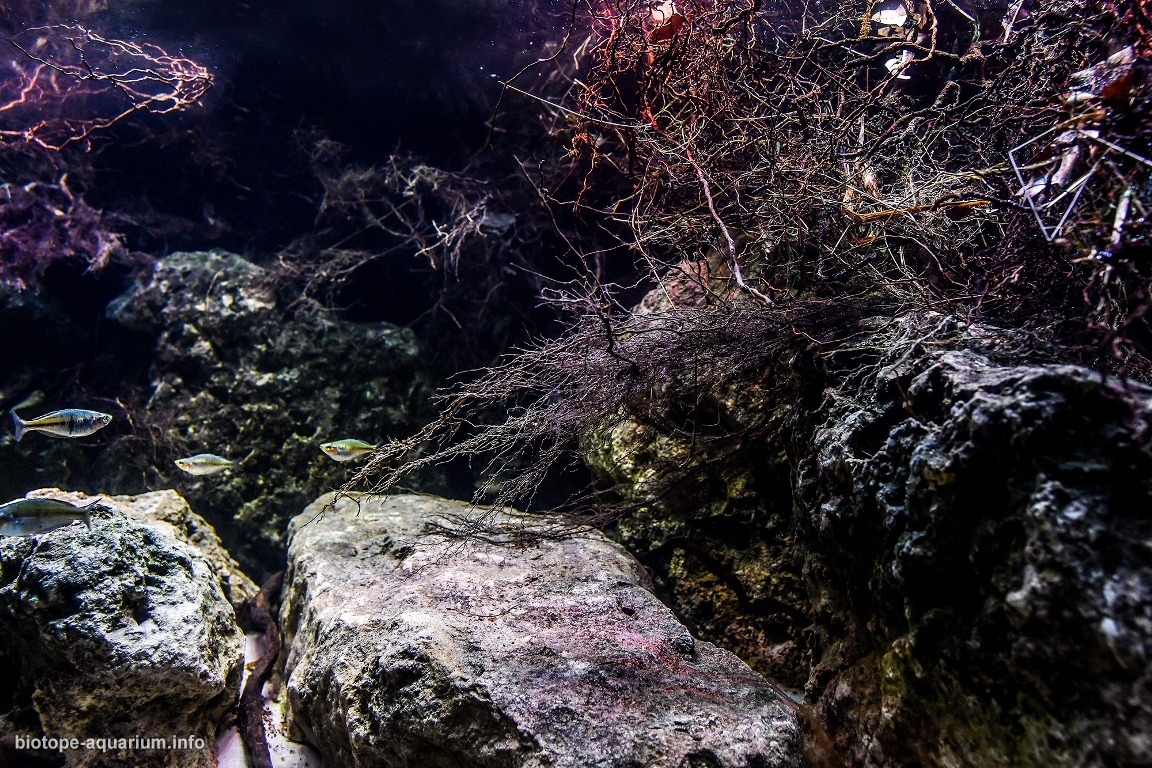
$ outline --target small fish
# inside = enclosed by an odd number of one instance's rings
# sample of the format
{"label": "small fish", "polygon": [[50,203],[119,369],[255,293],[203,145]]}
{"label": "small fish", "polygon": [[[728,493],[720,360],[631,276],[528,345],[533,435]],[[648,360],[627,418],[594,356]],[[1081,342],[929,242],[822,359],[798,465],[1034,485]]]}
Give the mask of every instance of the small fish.
{"label": "small fish", "polygon": [[319,447],[323,452],[335,461],[344,462],[359,458],[375,450],[377,446],[355,439],[345,439],[323,444]]}
{"label": "small fish", "polygon": [[57,437],[66,438],[88,436],[103,428],[112,420],[113,416],[101,412],[79,409],[68,409],[55,411],[27,421],[20,418],[12,409],[11,414],[15,424],[15,439],[18,443],[27,431],[36,431]]}
{"label": "small fish", "polygon": [[29,536],[51,531],[81,520],[91,529],[91,520],[90,509],[98,503],[99,499],[84,507],[78,507],[69,503],[53,499],[43,498],[27,498],[16,500],[0,505],[0,536]]}
{"label": "small fish", "polygon": [[217,455],[204,453],[176,460],[175,465],[187,473],[198,476],[214,474],[231,468],[235,462]]}

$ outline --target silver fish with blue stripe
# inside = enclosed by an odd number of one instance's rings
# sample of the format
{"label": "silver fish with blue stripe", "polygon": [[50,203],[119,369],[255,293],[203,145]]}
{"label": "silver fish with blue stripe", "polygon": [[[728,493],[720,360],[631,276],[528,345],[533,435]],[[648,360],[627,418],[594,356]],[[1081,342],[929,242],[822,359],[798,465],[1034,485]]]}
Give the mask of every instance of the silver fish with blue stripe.
{"label": "silver fish with blue stripe", "polygon": [[18,443],[28,431],[37,431],[54,437],[69,438],[88,436],[105,427],[113,418],[110,414],[82,409],[66,409],[49,413],[36,418],[25,420],[20,418],[13,410],[11,414],[15,425],[15,439]]}

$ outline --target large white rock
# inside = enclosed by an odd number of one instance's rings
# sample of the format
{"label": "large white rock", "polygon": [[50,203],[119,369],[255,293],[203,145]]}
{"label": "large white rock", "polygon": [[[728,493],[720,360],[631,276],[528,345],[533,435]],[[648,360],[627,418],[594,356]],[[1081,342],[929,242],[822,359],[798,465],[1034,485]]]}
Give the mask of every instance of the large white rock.
{"label": "large white rock", "polygon": [[[327,764],[345,766],[685,766],[798,766],[799,730],[793,713],[766,682],[733,655],[695,639],[651,593],[644,569],[620,547],[597,532],[518,545],[497,545],[423,534],[428,522],[469,512],[465,504],[416,495],[322,497],[292,522],[282,619],[288,653],[286,665],[290,723],[296,737],[317,745]],[[532,526],[527,516],[512,512],[503,518]]]}
{"label": "large white rock", "polygon": [[[18,738],[76,739],[82,746],[63,752],[69,766],[177,766],[184,768],[215,766],[214,736],[235,699],[243,663],[243,636],[222,585],[237,599],[253,589],[215,541],[215,534],[171,492],[113,499],[94,510],[91,530],[79,523],[31,538],[0,537],[0,724],[0,740],[14,765],[31,764],[36,751],[12,750]],[[128,743],[126,749],[84,748],[87,739],[92,739],[165,739],[189,739],[178,749],[147,749]],[[83,503],[90,499],[54,490],[35,493]],[[197,538],[205,551],[189,542]],[[59,756],[50,748],[42,756]]]}

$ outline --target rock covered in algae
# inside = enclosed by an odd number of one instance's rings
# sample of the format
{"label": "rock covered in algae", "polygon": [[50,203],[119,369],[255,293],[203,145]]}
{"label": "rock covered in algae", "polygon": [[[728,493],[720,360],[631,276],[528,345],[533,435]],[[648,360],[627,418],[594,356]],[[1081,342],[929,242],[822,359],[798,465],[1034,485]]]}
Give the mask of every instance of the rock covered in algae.
{"label": "rock covered in algae", "polygon": [[[16,750],[18,738],[77,739],[79,747],[62,751],[69,766],[169,766],[207,768],[216,764],[211,750],[216,730],[234,703],[243,663],[243,636],[221,584],[229,583],[234,595],[252,588],[239,574],[223,574],[219,569],[231,567],[219,552],[214,556],[211,529],[178,508],[187,508],[170,492],[139,498],[120,498],[93,510],[91,531],[79,523],[34,537],[0,539],[0,661],[5,697],[0,702],[0,755],[23,765],[40,758],[59,758],[61,750]],[[87,739],[186,739],[177,749],[85,747]],[[81,502],[75,495],[43,490],[37,494]],[[201,542],[202,550],[188,541],[184,531]],[[181,519],[192,528],[172,523]]]}
{"label": "rock covered in algae", "polygon": [[[648,564],[676,607],[708,638],[736,651],[765,673],[805,689],[833,747],[831,764],[858,766],[1061,766],[1152,763],[1152,616],[1152,389],[1076,366],[1018,362],[1021,346],[1008,332],[969,326],[939,315],[866,320],[849,341],[820,347],[821,366],[802,348],[790,347],[772,371],[747,374],[711,396],[708,406],[733,430],[761,430],[771,437],[735,461],[714,464],[689,487],[620,524],[621,538]],[[589,440],[588,457],[626,492],[642,492],[655,467],[685,448],[677,439],[626,421]]]}
{"label": "rock covered in algae", "polygon": [[[229,252],[176,253],[159,260],[148,278],[109,305],[108,317],[141,335],[152,348],[151,391],[145,410],[135,416],[154,447],[144,451],[134,441],[123,441],[104,454],[109,485],[127,488],[145,478],[150,486],[174,484],[216,527],[234,555],[253,573],[280,569],[286,521],[317,495],[343,483],[349,470],[320,453],[319,444],[349,436],[374,442],[411,431],[426,387],[418,371],[419,348],[412,332],[384,323],[345,323],[311,300],[280,296],[281,284],[269,272]],[[205,477],[188,476],[171,464],[176,459],[207,451],[236,461],[231,471]]]}
{"label": "rock covered in algae", "polygon": [[[293,521],[282,615],[290,721],[298,736],[318,746],[328,764],[388,766],[798,766],[798,726],[793,712],[765,681],[733,655],[696,640],[651,593],[644,569],[620,547],[595,531],[512,546],[423,535],[427,523],[468,513],[468,505],[420,495],[323,497]],[[532,528],[527,516],[508,512],[499,519]]]}

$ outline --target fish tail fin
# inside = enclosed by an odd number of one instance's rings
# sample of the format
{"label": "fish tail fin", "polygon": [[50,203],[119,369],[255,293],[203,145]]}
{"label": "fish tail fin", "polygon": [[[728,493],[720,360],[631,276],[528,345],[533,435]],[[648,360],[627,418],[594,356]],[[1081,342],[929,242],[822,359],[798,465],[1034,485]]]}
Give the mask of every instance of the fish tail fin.
{"label": "fish tail fin", "polygon": [[27,431],[26,421],[25,423],[14,411],[10,411],[12,417],[14,422],[15,434],[15,441],[19,442]]}
{"label": "fish tail fin", "polygon": [[88,529],[92,530],[92,519],[91,512],[93,508],[97,507],[103,499],[98,497],[97,499],[86,505],[82,508],[84,511],[84,521]]}

